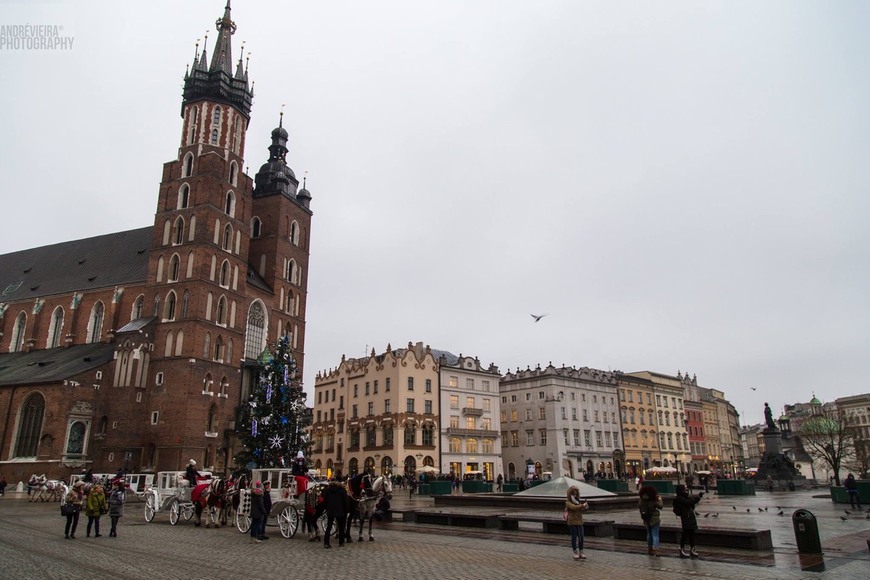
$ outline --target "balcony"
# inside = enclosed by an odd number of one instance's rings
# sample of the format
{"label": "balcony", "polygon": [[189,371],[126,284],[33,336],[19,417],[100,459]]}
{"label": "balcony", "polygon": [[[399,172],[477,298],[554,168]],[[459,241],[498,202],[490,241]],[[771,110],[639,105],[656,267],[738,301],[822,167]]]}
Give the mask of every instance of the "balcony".
{"label": "balcony", "polygon": [[448,428],[446,432],[448,436],[467,436],[484,437],[495,438],[499,437],[500,431],[476,429]]}
{"label": "balcony", "polygon": [[483,416],[483,408],[463,407],[462,410],[463,415],[474,416]]}

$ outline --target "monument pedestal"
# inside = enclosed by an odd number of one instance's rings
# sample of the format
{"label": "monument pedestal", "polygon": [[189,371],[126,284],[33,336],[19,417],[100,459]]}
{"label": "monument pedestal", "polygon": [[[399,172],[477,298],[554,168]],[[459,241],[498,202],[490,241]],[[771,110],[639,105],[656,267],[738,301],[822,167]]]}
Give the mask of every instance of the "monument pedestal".
{"label": "monument pedestal", "polygon": [[793,489],[797,487],[809,487],[809,482],[805,476],[801,475],[792,462],[782,451],[782,444],[781,433],[777,428],[769,427],[762,431],[765,445],[765,452],[761,459],[756,476],[756,487],[764,490],[768,488],[767,476],[770,476],[773,481],[774,489]]}

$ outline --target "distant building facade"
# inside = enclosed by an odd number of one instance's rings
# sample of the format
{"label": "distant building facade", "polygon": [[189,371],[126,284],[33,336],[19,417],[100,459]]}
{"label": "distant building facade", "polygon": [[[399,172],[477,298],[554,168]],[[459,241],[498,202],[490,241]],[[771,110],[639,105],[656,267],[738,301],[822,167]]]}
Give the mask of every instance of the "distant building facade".
{"label": "distant building facade", "polygon": [[505,373],[500,382],[501,410],[501,424],[504,468],[508,478],[524,478],[530,473],[541,477],[548,472],[553,477],[564,476],[579,478],[600,474],[616,476],[624,471],[625,457],[622,446],[616,373],[589,368],[557,367],[550,364],[546,367]]}

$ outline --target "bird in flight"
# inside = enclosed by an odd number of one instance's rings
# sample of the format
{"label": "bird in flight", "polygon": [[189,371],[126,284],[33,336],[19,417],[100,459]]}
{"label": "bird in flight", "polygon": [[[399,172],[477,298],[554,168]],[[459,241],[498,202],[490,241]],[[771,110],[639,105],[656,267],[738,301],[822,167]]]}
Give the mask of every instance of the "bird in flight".
{"label": "bird in flight", "polygon": [[529,315],[534,318],[534,322],[539,322],[546,314],[539,315],[531,314]]}

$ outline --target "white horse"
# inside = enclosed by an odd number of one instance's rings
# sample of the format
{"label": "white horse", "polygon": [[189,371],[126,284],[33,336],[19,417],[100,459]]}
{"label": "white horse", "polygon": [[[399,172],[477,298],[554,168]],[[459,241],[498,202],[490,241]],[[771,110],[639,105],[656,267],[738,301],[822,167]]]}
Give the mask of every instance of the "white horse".
{"label": "white horse", "polygon": [[48,480],[44,474],[38,476],[33,474],[28,482],[28,486],[31,491],[29,502],[38,501],[61,501],[65,496],[68,489],[64,482],[57,480]]}
{"label": "white horse", "polygon": [[363,537],[363,530],[365,521],[368,520],[368,537],[369,541],[374,541],[374,537],[372,532],[373,514],[378,501],[384,496],[388,499],[392,499],[392,483],[391,479],[383,476],[378,476],[372,483],[370,488],[363,488],[358,504],[356,516],[359,520],[359,534],[358,541],[362,541]]}

